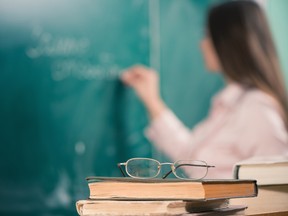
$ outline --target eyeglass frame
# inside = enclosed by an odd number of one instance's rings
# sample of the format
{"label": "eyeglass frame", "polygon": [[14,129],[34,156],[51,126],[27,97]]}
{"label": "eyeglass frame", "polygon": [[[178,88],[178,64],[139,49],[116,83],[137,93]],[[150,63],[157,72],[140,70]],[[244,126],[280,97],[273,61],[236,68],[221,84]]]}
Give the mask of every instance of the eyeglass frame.
{"label": "eyeglass frame", "polygon": [[[118,163],[117,165],[123,176],[123,177],[127,177],[121,166],[125,166],[125,170],[128,176],[129,176],[136,179],[151,179],[155,178],[160,174],[162,165],[170,165],[171,169],[171,170],[161,177],[164,179],[172,173],[179,179],[186,180],[198,180],[202,179],[206,177],[208,173],[208,169],[211,168],[215,168],[215,166],[208,165],[205,161],[199,160],[185,160],[188,161],[193,161],[202,162],[206,165],[199,165],[185,164],[181,164],[175,167],[175,164],[180,161],[185,161],[183,160],[178,160],[172,163],[170,162],[160,163],[158,160],[150,158],[131,158],[126,161],[127,162],[122,163]],[[152,177],[140,177],[134,176],[129,173],[127,169],[127,164],[133,160],[148,160],[156,162],[158,165],[158,171],[156,175]],[[186,178],[180,177],[176,174],[175,170],[182,166],[189,166],[202,167],[206,167],[206,172],[204,176],[200,178]]]}

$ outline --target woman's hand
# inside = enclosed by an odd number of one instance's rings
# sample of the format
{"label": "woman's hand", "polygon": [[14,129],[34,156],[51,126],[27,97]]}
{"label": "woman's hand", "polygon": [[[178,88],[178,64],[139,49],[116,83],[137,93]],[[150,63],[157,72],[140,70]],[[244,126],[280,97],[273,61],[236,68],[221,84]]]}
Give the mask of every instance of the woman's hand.
{"label": "woman's hand", "polygon": [[123,73],[121,77],[122,81],[126,84],[134,89],[136,93],[143,102],[151,116],[153,118],[157,116],[163,111],[165,110],[165,105],[162,100],[159,91],[159,81],[158,74],[154,71],[151,69],[146,68],[142,66],[134,66]]}

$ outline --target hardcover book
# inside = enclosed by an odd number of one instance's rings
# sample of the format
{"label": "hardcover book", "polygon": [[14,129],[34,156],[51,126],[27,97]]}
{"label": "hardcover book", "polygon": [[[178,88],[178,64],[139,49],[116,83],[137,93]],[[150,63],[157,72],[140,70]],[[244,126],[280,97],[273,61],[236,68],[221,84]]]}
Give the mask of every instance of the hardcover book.
{"label": "hardcover book", "polygon": [[257,186],[255,180],[200,180],[196,181],[173,179],[136,179],[124,177],[122,178],[96,177],[87,177],[90,194],[89,199],[108,200],[181,200],[201,200],[222,199],[226,199],[244,197],[250,197],[257,196]]}

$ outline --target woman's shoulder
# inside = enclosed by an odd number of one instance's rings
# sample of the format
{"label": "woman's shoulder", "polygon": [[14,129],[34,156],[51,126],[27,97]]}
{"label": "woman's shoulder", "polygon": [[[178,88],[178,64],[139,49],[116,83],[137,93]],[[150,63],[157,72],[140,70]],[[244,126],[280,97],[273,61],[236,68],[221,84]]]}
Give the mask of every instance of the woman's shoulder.
{"label": "woman's shoulder", "polygon": [[279,106],[275,98],[269,94],[261,90],[257,89],[249,89],[247,90],[246,90],[243,96],[243,103],[246,105],[256,106],[257,107],[262,106],[269,107],[273,108],[277,110],[279,109]]}

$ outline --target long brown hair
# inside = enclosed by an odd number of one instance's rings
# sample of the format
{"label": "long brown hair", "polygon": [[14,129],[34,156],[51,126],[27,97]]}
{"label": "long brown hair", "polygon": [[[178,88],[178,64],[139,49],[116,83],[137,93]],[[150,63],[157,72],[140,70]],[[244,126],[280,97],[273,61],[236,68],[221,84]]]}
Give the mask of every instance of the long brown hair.
{"label": "long brown hair", "polygon": [[283,117],[287,130],[288,126],[288,103],[287,94],[276,51],[265,15],[261,7],[256,2],[245,0],[240,1],[233,1],[224,3],[213,7],[209,10],[207,22],[208,33],[211,38],[220,62],[223,70],[224,76],[230,80],[234,81],[248,88],[257,88],[273,96],[277,101],[282,112]]}

